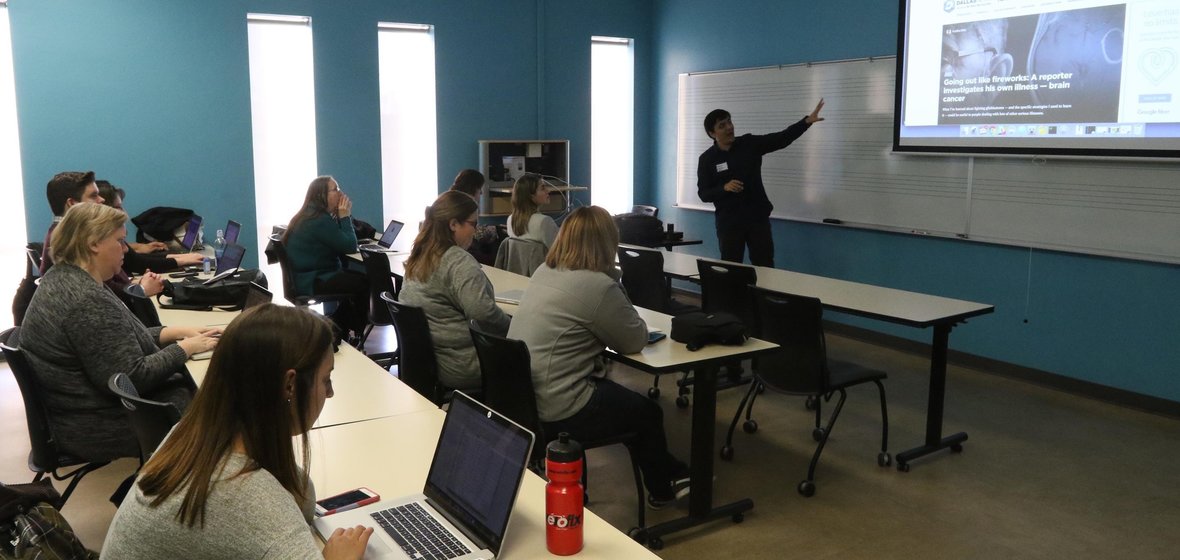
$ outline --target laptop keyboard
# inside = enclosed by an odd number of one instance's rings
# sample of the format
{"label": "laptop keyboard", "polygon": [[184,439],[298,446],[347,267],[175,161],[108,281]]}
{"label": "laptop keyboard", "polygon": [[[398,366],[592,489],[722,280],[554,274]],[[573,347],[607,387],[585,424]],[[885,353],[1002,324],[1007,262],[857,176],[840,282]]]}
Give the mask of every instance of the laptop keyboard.
{"label": "laptop keyboard", "polygon": [[471,551],[453,536],[418,503],[412,503],[369,514],[373,519],[390,535],[406,554],[415,559],[438,560],[446,560],[467,554]]}

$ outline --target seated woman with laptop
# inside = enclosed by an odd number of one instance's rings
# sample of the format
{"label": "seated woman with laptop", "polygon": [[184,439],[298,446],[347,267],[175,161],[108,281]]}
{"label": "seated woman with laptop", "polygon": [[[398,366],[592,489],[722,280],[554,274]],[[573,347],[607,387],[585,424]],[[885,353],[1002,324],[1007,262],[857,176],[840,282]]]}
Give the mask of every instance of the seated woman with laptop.
{"label": "seated woman with laptop", "polygon": [[184,365],[189,356],[216,347],[220,328],[145,327],[104,284],[120,270],[126,233],[124,213],[97,203],[80,203],[70,208],[52,234],[52,250],[57,263],[47,271],[31,301],[21,329],[21,343],[44,394],[51,427],[61,452],[92,461],[139,456],[139,445],[122,406],[106,386],[114,373],[126,373],[145,398],[173,402],[183,411],[191,399],[195,387]]}
{"label": "seated woman with laptop", "polygon": [[468,327],[469,321],[475,319],[494,331],[502,333],[508,329],[511,318],[496,305],[493,288],[477,261],[467,251],[474,236],[477,223],[477,204],[469,195],[456,191],[446,191],[426,211],[426,220],[413,245],[410,256],[405,262],[405,281],[398,299],[403,303],[422,308],[427,318],[436,356],[441,384],[451,389],[471,389],[481,387],[480,368]]}
{"label": "seated woman with laptop", "polygon": [[348,294],[352,296],[332,314],[332,318],[344,332],[352,331],[354,340],[360,336],[368,322],[369,284],[363,272],[343,269],[340,258],[357,252],[357,240],[351,217],[352,202],[331,176],[320,176],[310,182],[302,207],[290,221],[283,238],[292,268],[297,295]]}
{"label": "seated woman with laptop", "polygon": [[[361,559],[373,529],[358,527],[336,529],[329,537],[321,553],[309,528],[316,498],[314,486],[307,477],[309,432],[332,393],[331,375],[334,365],[332,327],[308,310],[266,303],[242,313],[226,329],[193,405],[142,469],[133,490],[121,504],[106,535],[101,557],[128,560],[169,558],[304,559]],[[301,437],[302,458],[298,456],[292,436]]]}
{"label": "seated woman with laptop", "polygon": [[529,349],[538,412],[545,434],[569,433],[574,440],[596,440],[634,431],[640,437],[635,447],[650,506],[656,509],[688,495],[688,467],[669,453],[659,404],[604,377],[603,351],[607,346],[623,354],[641,352],[648,340],[647,326],[629,300],[618,281],[620,274],[614,263],[619,235],[611,215],[599,206],[577,208],[567,217],[544,263],[531,277],[507,336],[524,342]]}

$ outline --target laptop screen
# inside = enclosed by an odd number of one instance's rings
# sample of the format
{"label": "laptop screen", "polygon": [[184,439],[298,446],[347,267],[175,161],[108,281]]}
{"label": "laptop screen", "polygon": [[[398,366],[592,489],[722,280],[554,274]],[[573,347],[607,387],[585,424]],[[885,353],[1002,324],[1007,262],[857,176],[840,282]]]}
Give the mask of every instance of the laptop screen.
{"label": "laptop screen", "polygon": [[239,268],[244,257],[245,249],[243,246],[235,244],[227,244],[224,249],[222,256],[217,263],[216,274],[221,274],[232,269]]}
{"label": "laptop screen", "polygon": [[379,240],[378,241],[378,245],[387,248],[389,248],[400,232],[404,224],[395,220],[391,220],[389,224]]}
{"label": "laptop screen", "polygon": [[241,225],[240,223],[233,220],[229,220],[224,233],[225,244],[236,244],[240,233]]}
{"label": "laptop screen", "polygon": [[255,282],[251,282],[249,286],[243,307],[243,310],[250,309],[262,304],[271,302],[273,298],[273,294],[265,288]]}
{"label": "laptop screen", "polygon": [[189,219],[185,235],[181,242],[181,244],[185,250],[192,251],[199,239],[199,233],[203,220],[200,216],[193,214]]}
{"label": "laptop screen", "polygon": [[446,417],[423,493],[440,508],[477,536],[495,554],[499,553],[508,522],[525,470],[533,442],[532,433],[460,392],[456,392]]}

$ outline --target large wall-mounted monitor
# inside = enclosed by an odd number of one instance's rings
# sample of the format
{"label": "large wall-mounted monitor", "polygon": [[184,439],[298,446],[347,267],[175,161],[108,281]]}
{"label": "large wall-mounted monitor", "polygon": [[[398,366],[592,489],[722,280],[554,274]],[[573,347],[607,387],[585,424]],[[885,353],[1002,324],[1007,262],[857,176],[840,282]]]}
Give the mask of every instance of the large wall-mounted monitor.
{"label": "large wall-mounted monitor", "polygon": [[900,0],[900,16],[894,142],[894,150],[920,152],[1180,158],[1180,3],[1175,0],[1125,0],[1121,2],[1086,0]]}

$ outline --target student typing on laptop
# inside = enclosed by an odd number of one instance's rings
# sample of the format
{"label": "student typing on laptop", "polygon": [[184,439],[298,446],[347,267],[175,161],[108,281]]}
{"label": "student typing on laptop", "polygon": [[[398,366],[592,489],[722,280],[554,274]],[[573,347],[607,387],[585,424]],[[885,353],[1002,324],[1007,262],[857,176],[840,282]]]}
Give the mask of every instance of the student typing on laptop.
{"label": "student typing on laptop", "polygon": [[103,546],[102,557],[122,560],[211,558],[360,559],[373,530],[360,527],[340,528],[330,534],[321,555],[309,526],[316,496],[307,474],[307,455],[299,462],[291,437],[300,435],[305,451],[309,444],[307,433],[332,395],[331,375],[334,364],[332,327],[308,310],[265,303],[242,314],[226,328],[203,383],[191,407],[142,469],[133,489],[115,515]]}

